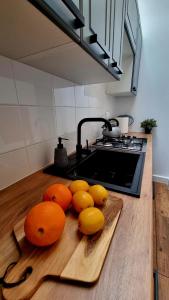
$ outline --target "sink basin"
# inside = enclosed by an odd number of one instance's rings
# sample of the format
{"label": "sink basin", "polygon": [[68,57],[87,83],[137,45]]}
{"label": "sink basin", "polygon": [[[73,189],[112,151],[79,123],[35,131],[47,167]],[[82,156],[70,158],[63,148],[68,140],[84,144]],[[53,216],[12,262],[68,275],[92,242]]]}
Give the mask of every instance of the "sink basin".
{"label": "sink basin", "polygon": [[140,196],[141,185],[145,153],[133,153],[113,151],[97,150],[90,155],[73,168],[67,173],[67,177],[71,179],[83,179],[87,180],[91,184],[101,184],[107,188],[112,190],[131,195],[138,197]]}
{"label": "sink basin", "polygon": [[106,187],[107,189],[134,196],[139,197],[140,196],[142,177],[144,164],[145,152],[124,152],[107,150],[103,150],[96,149],[92,153],[88,154],[84,154],[81,158],[77,158],[75,153],[69,157],[69,166],[65,169],[59,169],[53,164],[44,169],[44,172],[48,174],[59,176],[73,180],[78,179],[83,179],[89,182],[89,184],[100,184]]}

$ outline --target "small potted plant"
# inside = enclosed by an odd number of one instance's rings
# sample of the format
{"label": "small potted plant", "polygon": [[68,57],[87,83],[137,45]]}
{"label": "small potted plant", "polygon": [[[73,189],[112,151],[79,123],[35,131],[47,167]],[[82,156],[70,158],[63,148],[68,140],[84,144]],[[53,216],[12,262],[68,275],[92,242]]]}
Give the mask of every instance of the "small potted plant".
{"label": "small potted plant", "polygon": [[152,118],[153,119],[145,119],[145,120],[141,122],[141,127],[144,128],[146,134],[150,134],[152,130],[153,127],[157,127],[157,122],[156,120]]}

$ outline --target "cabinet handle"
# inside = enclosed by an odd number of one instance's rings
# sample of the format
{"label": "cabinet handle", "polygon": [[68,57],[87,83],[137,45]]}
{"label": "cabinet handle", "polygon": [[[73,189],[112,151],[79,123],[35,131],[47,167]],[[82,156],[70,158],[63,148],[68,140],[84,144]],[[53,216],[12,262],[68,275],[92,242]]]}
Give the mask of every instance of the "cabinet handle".
{"label": "cabinet handle", "polygon": [[117,67],[117,62],[114,62],[110,65],[113,67]]}
{"label": "cabinet handle", "polygon": [[103,59],[109,59],[110,57],[103,47],[99,44],[97,39],[97,35],[95,32],[94,34],[90,36],[89,41],[90,44],[98,43],[100,48],[101,48],[104,53],[102,56]]}
{"label": "cabinet handle", "polygon": [[[56,8],[57,6],[57,0],[56,3],[56,7],[53,5],[51,0],[27,0],[31,3],[55,23],[57,22],[59,18],[62,18],[59,14]],[[85,21],[84,17],[80,12],[76,5],[71,1],[73,0],[62,0],[63,4],[68,8],[75,17],[74,24],[74,29],[77,29],[82,27],[85,26]]]}
{"label": "cabinet handle", "polygon": [[117,68],[118,69],[118,73],[119,75],[123,74],[123,72],[118,66],[116,61],[111,64],[111,65],[113,68]]}
{"label": "cabinet handle", "polygon": [[71,12],[75,17],[76,18],[75,21],[75,25],[76,29],[81,28],[85,26],[85,21],[84,17],[80,12],[76,5],[74,4],[72,0],[62,0],[62,1],[65,5]]}

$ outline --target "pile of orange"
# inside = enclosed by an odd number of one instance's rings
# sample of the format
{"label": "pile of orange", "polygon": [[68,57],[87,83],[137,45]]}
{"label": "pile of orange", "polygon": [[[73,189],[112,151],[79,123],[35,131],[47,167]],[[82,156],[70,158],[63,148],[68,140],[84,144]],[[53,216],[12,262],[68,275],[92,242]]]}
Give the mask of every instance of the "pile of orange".
{"label": "pile of orange", "polygon": [[103,228],[104,224],[104,216],[100,210],[93,205],[104,205],[105,201],[108,197],[108,193],[106,189],[99,185],[95,185],[90,187],[86,181],[82,180],[76,180],[71,183],[69,187],[63,184],[57,183],[52,185],[47,188],[43,195],[43,202],[36,205],[31,209],[26,217],[24,225],[25,235],[29,242],[36,246],[48,246],[52,244],[58,240],[61,236],[63,232],[66,220],[65,211],[72,205],[76,212],[80,213],[78,219],[79,229],[82,233],[87,234],[92,234]]}

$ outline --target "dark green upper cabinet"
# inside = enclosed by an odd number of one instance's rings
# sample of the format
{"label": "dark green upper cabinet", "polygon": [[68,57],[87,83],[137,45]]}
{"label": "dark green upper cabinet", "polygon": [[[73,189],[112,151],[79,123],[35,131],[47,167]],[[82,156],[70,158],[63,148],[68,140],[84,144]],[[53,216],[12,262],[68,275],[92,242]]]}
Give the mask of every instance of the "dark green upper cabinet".
{"label": "dark green upper cabinet", "polygon": [[83,32],[82,39],[83,41],[100,60],[100,61],[106,65],[108,65],[108,59],[110,58],[109,45],[109,35],[110,13],[110,0],[84,0],[83,3],[83,12],[85,19],[85,25],[83,28]]}
{"label": "dark green upper cabinet", "polygon": [[[132,84],[133,90],[137,85],[137,72],[133,73],[132,68],[134,64],[137,71],[139,64],[139,53],[136,55],[136,48],[139,17],[136,0],[12,0],[2,1],[0,13],[1,40],[3,41],[0,46],[0,54],[32,66],[47,72],[64,78],[76,83],[82,84],[110,82],[118,82],[120,86],[124,86],[123,83],[126,76],[126,69],[125,58],[126,48],[123,52],[124,36],[124,27],[132,47],[131,66],[128,78],[128,84],[131,92],[131,85],[132,75],[134,74]],[[22,44],[22,48],[17,46]],[[135,54],[136,59],[133,58]]]}
{"label": "dark green upper cabinet", "polygon": [[31,0],[27,0],[30,2],[40,10],[49,18],[60,27],[67,33],[72,37],[80,41],[80,28],[84,27],[85,21],[81,11],[81,0]]}
{"label": "dark green upper cabinet", "polygon": [[83,34],[82,36],[82,40],[94,54],[95,56],[99,58],[102,63],[107,66],[109,72],[113,74],[116,78],[120,79],[121,69],[121,56],[123,36],[124,27],[125,5],[125,0],[83,0],[83,14],[85,18],[85,25],[82,30]]}
{"label": "dark green upper cabinet", "polygon": [[136,52],[134,60],[134,65],[133,72],[132,83],[131,90],[134,95],[138,94],[137,93],[138,85],[139,74],[140,68],[141,55],[142,47],[142,34],[140,24],[138,28],[137,39],[136,48]]}
{"label": "dark green upper cabinet", "polygon": [[126,7],[126,18],[125,20],[127,29],[130,36],[131,41],[134,52],[136,50],[137,36],[139,20],[139,13],[137,4],[137,0],[127,0]]}
{"label": "dark green upper cabinet", "polygon": [[[119,75],[123,73],[122,68],[122,57],[123,41],[124,27],[125,7],[125,0],[113,0],[115,1],[111,1],[111,15],[115,16],[111,19],[110,34],[110,52],[109,69],[114,69]],[[113,20],[114,22],[111,21]]]}
{"label": "dark green upper cabinet", "polygon": [[105,52],[109,57],[109,34],[108,36],[110,17],[110,10],[108,9],[109,7],[110,0],[105,1],[101,0],[100,1],[96,0],[93,0],[89,1],[89,8],[90,12],[89,21],[90,31],[91,29],[92,34],[97,35],[97,42],[100,46]]}

